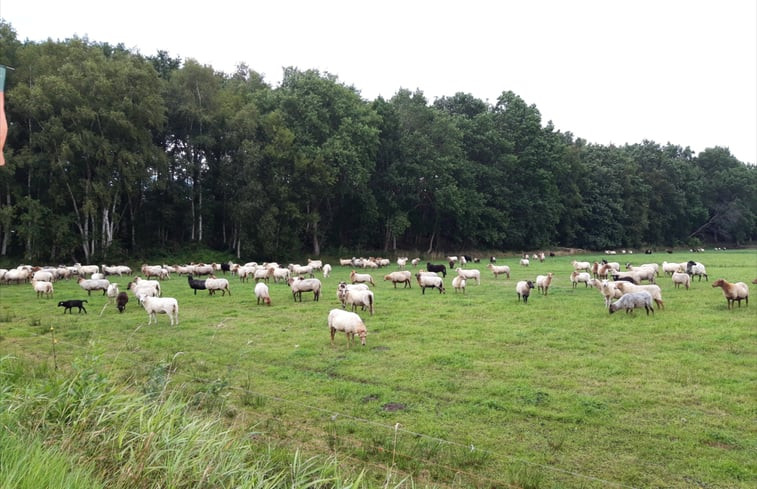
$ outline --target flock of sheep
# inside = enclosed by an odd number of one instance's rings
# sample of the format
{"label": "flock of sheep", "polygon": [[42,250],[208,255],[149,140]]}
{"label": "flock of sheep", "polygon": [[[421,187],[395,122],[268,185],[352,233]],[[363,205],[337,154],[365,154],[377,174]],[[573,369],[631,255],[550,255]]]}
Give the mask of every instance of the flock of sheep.
{"label": "flock of sheep", "polygon": [[[255,281],[254,292],[258,304],[272,305],[268,283],[286,283],[291,289],[293,300],[302,302],[302,292],[313,292],[313,301],[319,301],[323,283],[314,275],[319,271],[325,278],[330,276],[333,267],[318,260],[308,260],[307,265],[291,264],[285,267],[276,263],[208,264],[173,266],[143,265],[140,270],[142,275],[134,277],[126,287],[148,313],[148,323],[157,322],[157,314],[166,314],[172,326],[178,324],[179,305],[175,298],[162,297],[161,282],[175,275],[186,275],[189,286],[196,294],[198,290],[207,290],[211,295],[218,291],[231,296],[229,279],[216,277],[216,273],[232,273],[243,283],[251,278]],[[668,276],[676,288],[690,289],[692,278],[709,281],[705,266],[693,260],[681,263],[649,263],[634,267],[629,262],[622,271],[620,263],[605,260],[592,262],[573,260],[570,281],[574,289],[581,283],[600,291],[610,314],[620,310],[630,313],[635,309],[644,309],[647,315],[664,306],[661,287],[655,283],[662,276]],[[122,313],[130,297],[107,277],[133,275],[132,269],[126,266],[86,265],[77,264],[70,267],[33,267],[24,265],[10,270],[0,268],[0,284],[31,282],[38,298],[53,296],[53,283],[57,280],[77,278],[79,286],[88,293],[101,290]],[[375,296],[371,288],[377,285],[369,270],[390,266],[389,259],[340,259],[340,266],[350,268],[349,281],[338,282],[336,296],[342,307],[331,309],[327,318],[332,344],[337,330],[346,333],[350,346],[357,335],[365,346],[367,331],[366,325],[357,313],[357,307],[373,316],[375,308]],[[424,295],[427,287],[445,293],[446,264],[425,263],[425,268],[420,268],[414,273],[407,269],[409,263],[413,268],[424,267],[419,258],[409,260],[406,256],[396,259],[398,270],[385,273],[384,280],[410,289],[414,278]],[[451,283],[455,292],[465,293],[467,282],[481,283],[481,271],[476,268],[465,268],[466,263],[479,261],[466,256],[451,256],[446,258],[450,271],[455,270]],[[548,294],[554,276],[552,272],[538,276],[533,280],[520,280],[514,285],[518,300],[526,304],[533,288],[544,297]],[[732,283],[719,278],[711,285],[722,289],[729,309],[743,300],[748,305],[749,287],[743,282]],[[487,267],[496,280],[501,274],[510,279],[511,268],[506,265],[498,265],[492,256]],[[76,306],[81,314],[84,301],[70,300],[58,302],[65,312]],[[531,257],[523,256],[519,262],[521,267],[529,267]],[[532,257],[543,262],[546,256],[542,253]]]}

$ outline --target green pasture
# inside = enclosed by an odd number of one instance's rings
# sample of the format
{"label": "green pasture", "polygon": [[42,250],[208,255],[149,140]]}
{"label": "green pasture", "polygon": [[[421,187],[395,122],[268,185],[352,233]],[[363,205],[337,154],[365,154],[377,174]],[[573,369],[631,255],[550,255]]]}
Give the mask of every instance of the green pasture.
{"label": "green pasture", "polygon": [[[484,262],[470,266],[482,270],[482,284],[468,283],[465,295],[451,289],[451,274],[445,279],[446,295],[430,289],[394,287],[381,279],[397,265],[374,271],[375,316],[360,311],[369,331],[367,346],[349,348],[343,334],[331,345],[326,319],[329,310],[338,306],[336,284],[351,272],[332,257],[333,274],[324,280],[320,302],[307,292],[296,304],[287,285],[269,283],[273,306],[256,305],[252,281],[245,283],[230,275],[232,296],[193,294],[184,276],[162,282],[164,296],[178,298],[180,326],[171,328],[165,315],[158,316],[158,324],[147,326],[147,315],[132,296],[123,315],[98,292],[89,296],[73,281],[56,282],[54,299],[37,299],[31,285],[0,285],[0,356],[20,358],[63,376],[84,362],[110,381],[156,401],[175,395],[185,400],[201,417],[220,418],[234,436],[265,446],[336,458],[341,468],[354,475],[365,469],[368,487],[383,487],[387,480],[413,480],[416,487],[594,487],[751,488],[757,486],[757,284],[757,250],[738,250],[718,252],[612,256],[616,262],[681,262],[692,258],[706,265],[710,282],[694,280],[691,290],[675,289],[669,277],[658,277],[666,307],[649,316],[642,311],[609,315],[598,290],[570,285],[571,259],[598,261],[605,255],[558,256],[521,268],[516,257],[500,257],[497,264],[511,266],[511,278],[494,278]],[[728,310],[721,289],[710,287],[716,278],[750,283],[753,303]],[[515,282],[551,272],[555,275],[547,297],[533,291],[527,305],[517,300]],[[58,300],[87,299],[87,314],[64,314]],[[125,291],[128,277],[116,281]]]}

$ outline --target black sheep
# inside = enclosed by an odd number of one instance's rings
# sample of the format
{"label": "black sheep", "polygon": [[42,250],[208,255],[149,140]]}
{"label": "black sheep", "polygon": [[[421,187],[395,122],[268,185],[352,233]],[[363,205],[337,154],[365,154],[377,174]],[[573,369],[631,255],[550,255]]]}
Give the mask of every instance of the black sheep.
{"label": "black sheep", "polygon": [[206,290],[205,280],[197,280],[193,279],[192,275],[188,275],[188,283],[190,287],[194,290],[194,295],[196,295],[198,289],[199,290]]}
{"label": "black sheep", "polygon": [[122,291],[118,294],[116,298],[116,302],[119,313],[123,313],[128,302],[129,301],[127,293]]}
{"label": "black sheep", "polygon": [[441,272],[443,277],[446,277],[446,268],[444,264],[436,265],[431,263],[427,263],[427,271],[432,272],[438,273]]}
{"label": "black sheep", "polygon": [[86,315],[87,312],[83,304],[87,302],[87,300],[67,300],[65,301],[61,301],[58,303],[58,307],[64,307],[64,315],[68,311],[72,312],[72,308],[76,306],[79,310],[79,314],[83,310]]}

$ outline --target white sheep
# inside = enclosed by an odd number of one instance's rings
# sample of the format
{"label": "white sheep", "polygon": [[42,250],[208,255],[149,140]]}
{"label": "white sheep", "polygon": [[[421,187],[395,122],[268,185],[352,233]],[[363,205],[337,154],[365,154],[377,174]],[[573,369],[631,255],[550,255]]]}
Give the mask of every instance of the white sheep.
{"label": "white sheep", "polygon": [[657,273],[656,269],[654,267],[647,265],[643,265],[638,267],[628,264],[626,267],[628,271],[635,273],[639,281],[644,280],[648,280],[650,284],[654,284]]}
{"label": "white sheep", "polygon": [[527,303],[528,298],[530,294],[530,290],[535,287],[534,286],[533,282],[529,280],[523,280],[516,283],[516,292],[518,296],[519,303],[521,300],[525,303]]}
{"label": "white sheep", "polygon": [[343,308],[346,308],[347,305],[351,305],[353,313],[359,305],[363,310],[368,309],[372,316],[374,313],[375,298],[373,292],[369,290],[349,289],[345,289]]}
{"label": "white sheep", "polygon": [[652,303],[652,295],[646,291],[638,291],[640,292],[627,293],[623,294],[618,300],[609,306],[609,313],[612,314],[618,310],[625,309],[627,314],[632,313],[633,309],[642,307],[646,310],[646,314],[649,315],[650,311],[654,314],[654,311]]}
{"label": "white sheep", "polygon": [[623,294],[637,292],[645,291],[650,293],[658,308],[664,309],[664,303],[661,294],[661,288],[657,285],[652,284],[646,285],[637,285],[623,281],[615,281],[615,287],[619,289]]}
{"label": "white sheep", "polygon": [[88,292],[88,296],[91,296],[91,291],[96,290],[102,290],[104,296],[110,283],[107,279],[86,279],[79,277],[78,282],[80,287]]}
{"label": "white sheep", "polygon": [[340,258],[339,261],[340,266],[353,266],[353,259],[344,259]]}
{"label": "white sheep", "polygon": [[585,283],[586,288],[589,286],[589,282],[592,278],[590,273],[586,272],[579,272],[574,270],[570,276],[571,283],[573,288],[577,287],[578,283]]}
{"label": "white sheep", "polygon": [[369,290],[369,286],[363,283],[353,284],[349,284],[343,281],[338,283],[336,297],[341,303],[344,309],[345,304],[346,290]]}
{"label": "white sheep", "polygon": [[458,275],[466,279],[472,279],[476,280],[476,284],[480,286],[480,271],[476,269],[467,269],[457,268],[456,270]]}
{"label": "white sheep", "polygon": [[578,261],[574,260],[571,262],[573,267],[574,271],[585,271],[589,272],[591,269],[591,263],[587,261]]}
{"label": "white sheep", "polygon": [[605,307],[609,307],[613,300],[614,299],[618,299],[623,295],[622,291],[615,286],[615,282],[609,281],[605,279],[601,280],[593,279],[593,287],[597,289],[603,296],[605,300]]}
{"label": "white sheep", "polygon": [[132,271],[130,267],[122,265],[110,266],[103,264],[101,267],[102,272],[106,275],[117,275],[121,276],[126,275],[131,275]]}
{"label": "white sheep", "polygon": [[257,299],[258,306],[262,300],[264,304],[271,306],[271,301],[268,287],[264,282],[260,282],[255,285],[254,292]]}
{"label": "white sheep", "polygon": [[310,266],[312,271],[313,270],[322,270],[323,264],[322,260],[312,260],[308,258],[307,260],[308,262],[308,266]]}
{"label": "white sheep", "polygon": [[419,285],[422,289],[422,294],[426,295],[425,294],[425,288],[437,288],[440,293],[446,293],[443,284],[443,279],[436,274],[422,273],[417,273],[416,278]]}
{"label": "white sheep", "polygon": [[686,265],[686,272],[693,277],[694,276],[699,276],[700,283],[703,276],[708,282],[708,277],[705,266],[701,263],[693,261],[689,261]]}
{"label": "white sheep", "polygon": [[91,275],[100,271],[98,265],[88,265],[82,266],[79,262],[74,265],[75,272],[80,276],[84,276]]}
{"label": "white sheep", "polygon": [[396,289],[397,283],[403,283],[404,287],[403,288],[407,287],[411,288],[412,274],[409,270],[401,270],[399,271],[395,271],[385,275],[384,277],[384,281],[391,281]]}
{"label": "white sheep", "polygon": [[680,285],[684,285],[687,290],[690,288],[691,276],[684,272],[679,272],[677,271],[672,274],[672,280],[675,288],[679,288]]}
{"label": "white sheep", "polygon": [[106,291],[106,294],[109,300],[109,302],[114,303],[116,298],[117,297],[119,292],[119,288],[118,284],[114,283],[110,283]]}
{"label": "white sheep", "polygon": [[421,259],[418,257],[417,257],[411,260],[411,262],[412,266],[415,267],[420,263]]}
{"label": "white sheep", "polygon": [[153,297],[145,295],[139,295],[138,298],[143,307],[148,314],[148,325],[152,324],[153,320],[157,325],[157,314],[167,314],[170,320],[170,324],[171,326],[179,324],[178,313],[179,312],[178,301],[174,298],[167,298]]}
{"label": "white sheep", "polygon": [[54,282],[54,277],[53,272],[46,270],[39,270],[34,272],[31,278],[32,281],[43,282]]}
{"label": "white sheep", "polygon": [[501,265],[499,266],[491,263],[486,266],[493,272],[495,279],[499,276],[497,275],[505,274],[509,280],[510,276],[510,267],[506,265]]}
{"label": "white sheep", "polygon": [[290,264],[288,267],[291,272],[291,276],[302,276],[309,275],[312,279],[314,276],[313,267],[309,265],[304,266],[297,264]]}
{"label": "white sheep", "polygon": [[461,275],[456,275],[452,280],[452,285],[456,293],[461,290],[464,295],[465,293],[466,283],[466,279],[465,277]]}
{"label": "white sheep", "polygon": [[354,284],[355,283],[369,283],[375,287],[375,283],[373,277],[369,274],[356,273],[353,269],[350,274],[350,282]]}
{"label": "white sheep", "polygon": [[662,266],[663,272],[670,276],[671,276],[676,272],[681,272],[685,271],[686,265],[685,263],[669,263],[663,260]]}
{"label": "white sheep", "polygon": [[549,287],[550,287],[553,276],[552,271],[546,275],[538,275],[536,278],[536,284],[537,290],[545,295],[547,295]]}
{"label": "white sheep", "polygon": [[148,281],[143,280],[139,281],[131,282],[127,285],[127,289],[131,291],[138,300],[140,296],[147,296],[156,297],[160,296],[160,289],[153,284],[152,281]]}
{"label": "white sheep", "polygon": [[231,294],[228,280],[224,278],[217,278],[210,276],[212,277],[205,280],[205,286],[209,293],[209,295],[214,295],[216,291],[222,291],[222,295],[225,296],[228,291],[229,296]]}
{"label": "white sheep", "polygon": [[289,268],[283,268],[279,267],[273,269],[273,274],[274,282],[278,283],[279,281],[288,282],[291,275]]}
{"label": "white sheep", "polygon": [[258,267],[253,273],[253,279],[257,282],[260,280],[264,280],[265,282],[269,282],[269,278],[273,276],[273,269],[271,268]]}
{"label": "white sheep", "polygon": [[404,269],[406,266],[408,261],[408,257],[399,257],[396,262],[398,266],[400,269]]}
{"label": "white sheep", "polygon": [[307,279],[290,277],[288,281],[290,287],[295,301],[299,298],[300,302],[302,302],[302,292],[311,291],[314,293],[314,301],[318,301],[322,285],[318,279],[313,278]]}
{"label": "white sheep", "polygon": [[37,299],[44,295],[45,297],[50,298],[53,296],[54,291],[53,287],[53,283],[49,281],[37,281],[32,278],[32,284],[34,289],[36,293]]}
{"label": "white sheep", "polygon": [[365,347],[366,341],[367,329],[361,318],[355,313],[346,311],[339,309],[333,309],[329,312],[328,319],[328,324],[330,331],[331,341],[332,347],[334,344],[334,339],[336,331],[342,331],[346,333],[348,346],[352,346],[356,334],[360,337],[361,345]]}
{"label": "white sheep", "polygon": [[155,289],[157,293],[155,296],[161,296],[162,294],[161,286],[159,281],[155,280],[148,279],[144,279],[140,277],[134,277],[134,283],[139,287],[147,287],[151,286]]}
{"label": "white sheep", "polygon": [[324,278],[328,278],[330,275],[332,270],[332,266],[328,263],[323,265],[322,270],[323,276]]}
{"label": "white sheep", "polygon": [[155,277],[162,279],[167,278],[168,273],[166,269],[160,265],[151,265],[143,264],[141,267],[141,274],[148,278]]}
{"label": "white sheep", "polygon": [[524,257],[520,259],[520,265],[526,267],[528,267],[530,263],[529,259]]}

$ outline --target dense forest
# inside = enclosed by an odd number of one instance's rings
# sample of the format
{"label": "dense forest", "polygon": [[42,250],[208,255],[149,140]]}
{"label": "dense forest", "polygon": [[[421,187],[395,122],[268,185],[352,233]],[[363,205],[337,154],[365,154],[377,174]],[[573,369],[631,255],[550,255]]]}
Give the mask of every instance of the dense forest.
{"label": "dense forest", "polygon": [[620,147],[593,144],[542,121],[538,108],[505,89],[492,105],[462,92],[429,102],[421,91],[400,90],[390,99],[364,100],[358,88],[345,85],[331,74],[287,67],[280,85],[273,87],[251,68],[241,64],[233,74],[218,72],[191,59],[173,59],[163,51],[148,57],[125,48],[74,37],[64,41],[20,42],[11,24],[0,20],[0,63],[13,67],[6,77],[5,95],[9,132],[5,150],[7,165],[0,168],[0,255],[38,262],[111,260],[149,256],[156,251],[195,244],[255,259],[283,259],[289,256],[381,251],[533,250],[559,246],[589,249],[694,246],[704,243],[748,244],[757,237],[757,169],[734,158],[726,148],[714,147],[695,154],[687,147],[646,141]]}

